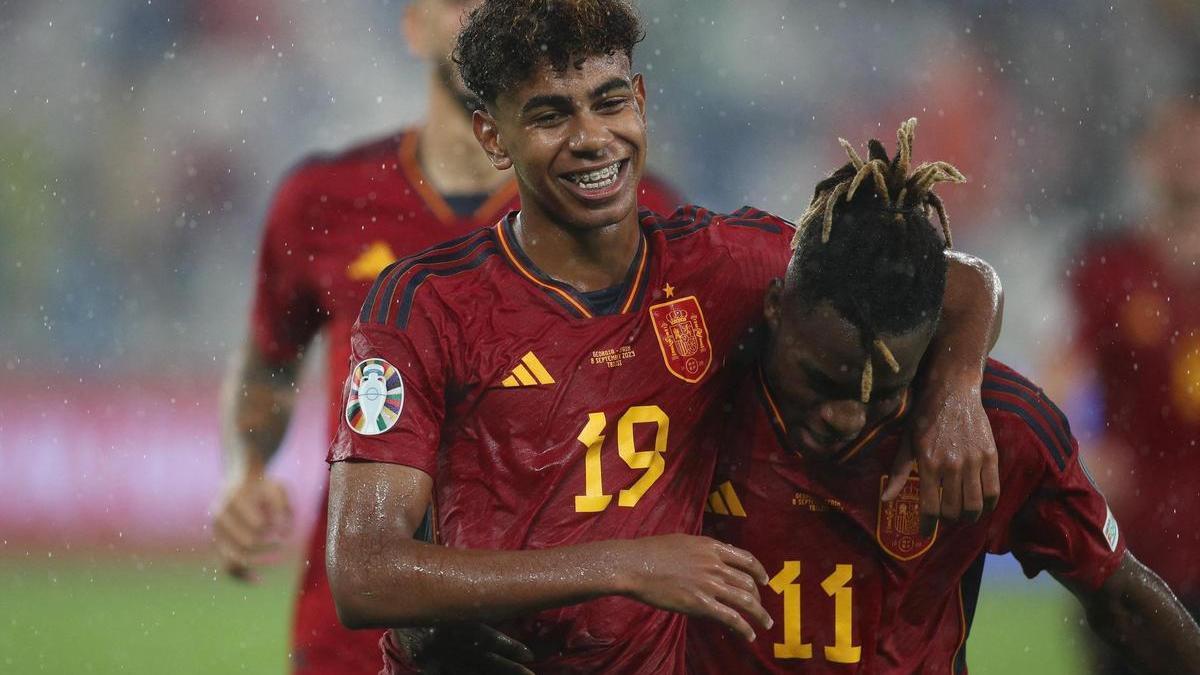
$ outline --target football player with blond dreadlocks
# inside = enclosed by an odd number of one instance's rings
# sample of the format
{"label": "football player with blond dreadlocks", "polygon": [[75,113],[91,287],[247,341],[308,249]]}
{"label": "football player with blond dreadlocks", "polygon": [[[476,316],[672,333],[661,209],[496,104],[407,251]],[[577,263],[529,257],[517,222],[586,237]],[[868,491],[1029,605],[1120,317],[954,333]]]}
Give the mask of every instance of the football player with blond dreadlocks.
{"label": "football player with blond dreadlocks", "polygon": [[767,330],[758,363],[726,408],[726,435],[706,515],[706,534],[753,553],[771,576],[761,600],[775,624],[749,645],[708,620],[690,620],[688,658],[691,672],[966,673],[966,644],[986,553],[1014,553],[1029,577],[1046,570],[1075,594],[1086,608],[1093,630],[1120,650],[1128,663],[1152,673],[1200,672],[1200,631],[1167,586],[1127,551],[1123,534],[1086,472],[1064,416],[1037,386],[1000,362],[988,361],[981,397],[999,452],[1003,491],[996,509],[978,522],[941,524],[930,533],[920,531],[916,475],[893,502],[882,499],[911,396],[923,386],[919,368],[941,316],[950,238],[949,221],[933,187],[940,182],[964,183],[965,177],[950,164],[932,161],[910,170],[915,118],[899,127],[897,155],[889,159],[881,143],[871,140],[866,161],[844,140],[850,162],[818,184],[809,210],[803,215],[786,277],[772,282],[764,306]]}

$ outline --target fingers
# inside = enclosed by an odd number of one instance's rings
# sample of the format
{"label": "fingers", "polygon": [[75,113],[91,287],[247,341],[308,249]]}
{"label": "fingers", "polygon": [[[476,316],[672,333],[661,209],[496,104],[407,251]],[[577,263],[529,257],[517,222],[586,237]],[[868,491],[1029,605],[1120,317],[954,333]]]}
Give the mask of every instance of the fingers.
{"label": "fingers", "polygon": [[998,462],[998,453],[993,439],[989,433],[987,437],[988,444],[983,459],[981,470],[981,480],[983,515],[989,514],[995,510],[1001,491]]}
{"label": "fingers", "polygon": [[257,579],[251,568],[253,564],[264,562],[261,557],[278,549],[291,526],[292,516],[286,493],[280,485],[270,481],[241,487],[233,492],[223,503],[213,523],[214,542],[225,569],[234,578],[251,582]]}
{"label": "fingers", "polygon": [[951,521],[959,519],[962,509],[963,485],[963,469],[961,461],[954,454],[951,460],[942,464],[940,517]]}
{"label": "fingers", "polygon": [[730,567],[726,567],[725,572],[726,580],[729,585],[739,590],[743,591],[752,595],[756,601],[761,602],[761,597],[758,586],[750,575],[740,570]]}
{"label": "fingers", "polygon": [[741,570],[746,573],[759,585],[766,585],[769,581],[769,577],[762,565],[750,552],[724,543],[718,543],[719,550],[722,561],[731,566]]}
{"label": "fingers", "polygon": [[887,502],[893,501],[899,495],[912,473],[915,463],[909,443],[906,437],[902,442],[899,450],[893,462],[893,466],[883,493],[881,497],[882,501]]}
{"label": "fingers", "polygon": [[969,522],[978,522],[983,509],[983,495],[980,471],[982,466],[982,461],[969,461],[963,475],[962,492],[962,517]]}
{"label": "fingers", "polygon": [[724,605],[731,608],[741,616],[747,617],[765,629],[770,629],[773,625],[773,620],[767,611],[762,606],[758,597],[745,591],[727,585],[715,595],[716,599]]}
{"label": "fingers", "polygon": [[270,482],[264,485],[262,502],[268,515],[268,520],[272,531],[280,538],[285,538],[290,535],[293,523],[293,514],[287,492],[280,483]]}
{"label": "fingers", "polygon": [[225,572],[231,577],[237,580],[248,583],[257,583],[260,579],[253,570],[245,556],[238,550],[219,540],[215,544]]}
{"label": "fingers", "polygon": [[472,641],[481,651],[494,654],[506,660],[521,662],[529,662],[534,659],[534,655],[530,649],[522,643],[486,624],[473,624],[472,631]]}
{"label": "fingers", "polygon": [[917,458],[919,478],[920,506],[920,521],[919,528],[921,536],[926,537],[932,536],[935,530],[938,518],[941,512],[941,477],[935,470],[925,453],[920,453]]}
{"label": "fingers", "polygon": [[756,639],[756,634],[751,626],[738,611],[723,602],[713,598],[703,598],[701,602],[702,608],[700,615],[716,621],[724,625],[730,630],[739,635],[747,641],[752,642]]}

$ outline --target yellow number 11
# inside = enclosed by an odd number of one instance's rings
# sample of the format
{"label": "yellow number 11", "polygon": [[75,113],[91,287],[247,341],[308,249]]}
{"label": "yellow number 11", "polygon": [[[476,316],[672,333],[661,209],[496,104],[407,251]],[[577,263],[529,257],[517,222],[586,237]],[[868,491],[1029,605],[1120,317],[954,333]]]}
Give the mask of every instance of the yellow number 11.
{"label": "yellow number 11", "polygon": [[[784,642],[773,644],[774,656],[778,659],[813,659],[812,644],[803,642],[801,615],[801,588],[798,582],[801,572],[801,561],[785,561],[783,568],[768,584],[776,593],[783,595],[783,626]],[[834,645],[824,647],[825,660],[836,663],[858,663],[861,659],[861,646],[852,645],[852,589],[847,585],[853,576],[853,566],[849,564],[838,564],[833,572],[821,582],[820,586],[834,601]]]}
{"label": "yellow number 11", "polygon": [[[617,504],[622,507],[633,507],[664,472],[669,422],[667,414],[657,405],[630,407],[619,420],[617,427],[618,454],[630,468],[645,470],[640,478],[628,488],[620,490]],[[578,438],[579,442],[585,446],[585,494],[575,496],[575,508],[577,512],[601,512],[611,503],[612,495],[604,493],[602,477],[601,449],[605,440],[606,416],[601,412],[592,412]],[[657,424],[653,450],[637,451],[634,438],[634,424]]]}

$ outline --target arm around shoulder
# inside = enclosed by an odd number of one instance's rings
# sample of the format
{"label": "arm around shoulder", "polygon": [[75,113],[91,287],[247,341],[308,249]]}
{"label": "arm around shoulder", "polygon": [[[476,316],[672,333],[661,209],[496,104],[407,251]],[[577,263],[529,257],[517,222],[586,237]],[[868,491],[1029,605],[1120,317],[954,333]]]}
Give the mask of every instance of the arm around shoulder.
{"label": "arm around shoulder", "polygon": [[571,604],[622,591],[607,542],[538,551],[471,550],[430,544],[412,539],[430,501],[432,478],[423,471],[399,464],[346,461],[334,463],[331,469],[326,567],[340,620],[349,628],[397,627],[453,621],[501,619],[554,606]]}
{"label": "arm around shoulder", "polygon": [[760,604],[756,586],[768,582],[761,564],[746,552],[710,539],[681,534],[595,542],[538,550],[481,550],[435,545],[411,539],[431,498],[432,480],[428,474],[404,465],[375,462],[336,461],[331,468],[326,567],[340,621],[349,628],[400,627],[456,621],[486,621],[503,619],[610,595],[626,596],[658,608],[717,620],[751,640],[755,633],[742,614],[767,627],[772,621]]}

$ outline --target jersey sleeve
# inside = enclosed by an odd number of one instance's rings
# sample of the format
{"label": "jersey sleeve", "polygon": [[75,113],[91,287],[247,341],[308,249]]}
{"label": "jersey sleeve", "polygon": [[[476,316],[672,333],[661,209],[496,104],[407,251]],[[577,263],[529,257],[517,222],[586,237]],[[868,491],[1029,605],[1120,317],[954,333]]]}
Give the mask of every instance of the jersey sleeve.
{"label": "jersey sleeve", "polygon": [[[1050,572],[1058,579],[1086,589],[1097,589],[1117,567],[1125,551],[1124,539],[1104,498],[1096,487],[1079,456],[1078,446],[1063,415],[1040,390],[1029,391],[1012,384],[1004,400],[985,382],[985,406],[990,395],[993,408],[1002,400],[1015,415],[997,435],[998,449],[1002,457],[1007,452],[1019,465],[1007,473],[1000,500],[1005,501],[1005,491],[1023,496],[1024,502],[1001,510],[1012,512],[1011,519],[992,552],[1000,553],[1010,550],[1020,563],[1025,574],[1031,578],[1042,571]],[[1020,427],[1018,432],[1011,431],[1013,426]]]}
{"label": "jersey sleeve", "polygon": [[[361,316],[352,328],[350,373],[343,390],[343,410],[328,458],[329,462],[352,460],[403,464],[435,476],[442,424],[445,413],[445,396],[450,366],[444,345],[457,343],[444,337],[439,307],[422,294],[417,294],[413,302],[411,318],[400,328],[387,322]],[[374,377],[386,394],[384,405],[372,404],[366,381]],[[382,272],[367,300],[368,305],[381,285],[387,285],[394,265]]]}
{"label": "jersey sleeve", "polygon": [[308,257],[303,248],[303,235],[307,230],[309,199],[303,167],[290,175],[275,195],[269,209],[255,274],[255,288],[251,314],[251,339],[258,350],[269,363],[278,364],[294,360],[321,328],[322,316],[317,300],[318,296],[308,278]]}
{"label": "jersey sleeve", "polygon": [[638,205],[660,215],[666,215],[672,213],[680,205],[684,203],[681,195],[669,184],[658,176],[651,174],[646,174],[639,185]]}

